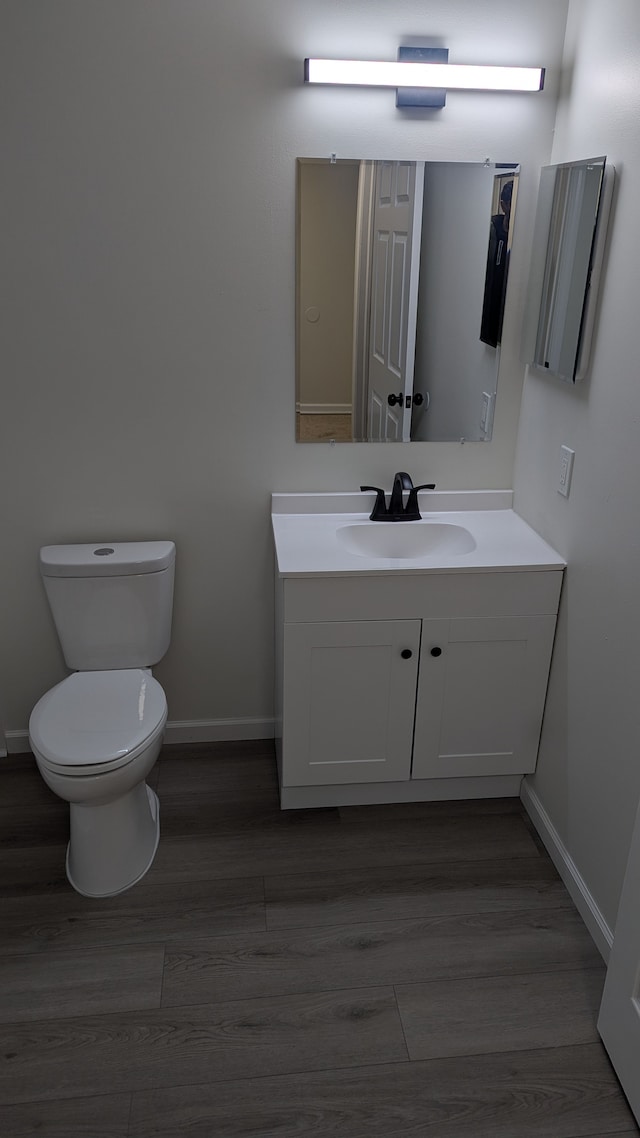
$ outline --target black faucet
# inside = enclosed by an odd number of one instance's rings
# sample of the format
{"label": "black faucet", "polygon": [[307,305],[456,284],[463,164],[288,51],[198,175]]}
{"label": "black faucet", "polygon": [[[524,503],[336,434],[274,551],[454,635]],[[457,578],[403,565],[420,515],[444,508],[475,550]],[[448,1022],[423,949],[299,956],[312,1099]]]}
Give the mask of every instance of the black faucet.
{"label": "black faucet", "polygon": [[[402,471],[395,474],[388,509],[386,504],[385,493],[381,488],[372,486],[360,486],[361,491],[374,491],[376,495],[376,501],[369,519],[375,521],[416,521],[422,519],[418,506],[418,492],[423,489],[434,489],[436,484],[423,484],[415,487],[408,473]],[[406,508],[403,503],[403,491],[409,491]]]}
{"label": "black faucet", "polygon": [[388,515],[392,518],[404,518],[404,510],[403,491],[413,491],[413,483],[411,478],[405,471],[395,473],[393,484],[388,510]]}

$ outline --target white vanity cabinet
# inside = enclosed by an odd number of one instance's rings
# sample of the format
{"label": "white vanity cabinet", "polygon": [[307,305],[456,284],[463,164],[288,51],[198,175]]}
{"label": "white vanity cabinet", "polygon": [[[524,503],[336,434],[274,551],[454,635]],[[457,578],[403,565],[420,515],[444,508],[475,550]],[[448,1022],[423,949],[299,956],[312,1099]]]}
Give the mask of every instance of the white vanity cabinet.
{"label": "white vanity cabinet", "polygon": [[320,785],[405,780],[410,779],[421,626],[421,620],[369,620],[357,621],[286,624],[284,631],[284,734],[287,757],[285,773],[287,785]]}
{"label": "white vanity cabinet", "polygon": [[431,620],[424,621],[416,713],[412,776],[418,778],[521,774],[534,771],[535,767],[556,621],[555,615],[503,618]]}
{"label": "white vanity cabinet", "polygon": [[535,769],[563,570],[533,571],[438,572],[279,578],[277,584],[278,647],[277,652],[278,723],[277,740],[282,806],[304,806],[517,794],[520,776]]}

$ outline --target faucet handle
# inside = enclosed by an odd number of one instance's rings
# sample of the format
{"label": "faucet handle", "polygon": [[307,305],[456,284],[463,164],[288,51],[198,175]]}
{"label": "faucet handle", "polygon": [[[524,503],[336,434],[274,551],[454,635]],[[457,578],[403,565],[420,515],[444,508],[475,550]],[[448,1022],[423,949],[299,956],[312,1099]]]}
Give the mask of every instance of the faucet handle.
{"label": "faucet handle", "polygon": [[409,496],[405,510],[405,516],[407,520],[420,520],[421,516],[418,505],[418,491],[426,489],[435,489],[435,484],[422,484],[414,487],[410,490]]}
{"label": "faucet handle", "polygon": [[372,491],[376,493],[376,501],[370,516],[370,520],[378,520],[387,513],[385,494],[384,489],[375,486],[361,485],[360,490],[364,492],[368,491]]}

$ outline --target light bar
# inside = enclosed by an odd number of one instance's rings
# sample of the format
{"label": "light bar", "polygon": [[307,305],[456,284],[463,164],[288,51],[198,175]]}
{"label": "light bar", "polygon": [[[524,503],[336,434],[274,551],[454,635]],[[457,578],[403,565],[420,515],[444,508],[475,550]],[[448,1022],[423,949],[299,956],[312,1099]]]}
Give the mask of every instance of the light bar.
{"label": "light bar", "polygon": [[544,68],[498,66],[491,66],[372,61],[314,59],[305,59],[305,82],[319,84],[335,84],[342,85],[454,89],[532,92],[542,90],[544,83]]}

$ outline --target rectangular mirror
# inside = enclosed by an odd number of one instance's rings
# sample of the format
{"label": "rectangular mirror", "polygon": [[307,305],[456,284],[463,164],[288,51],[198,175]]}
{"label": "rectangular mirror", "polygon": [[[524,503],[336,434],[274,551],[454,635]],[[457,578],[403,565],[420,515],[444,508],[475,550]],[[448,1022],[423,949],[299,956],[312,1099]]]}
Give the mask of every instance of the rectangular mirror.
{"label": "rectangular mirror", "polygon": [[491,437],[511,244],[519,174],[518,166],[407,161],[305,158],[297,161],[296,437],[299,442],[344,441],[482,441]]}
{"label": "rectangular mirror", "polygon": [[573,384],[584,376],[588,366],[600,270],[604,251],[604,241],[613,185],[614,169],[606,166],[605,156],[593,159],[545,167],[541,172],[527,304],[524,341],[524,361]]}

